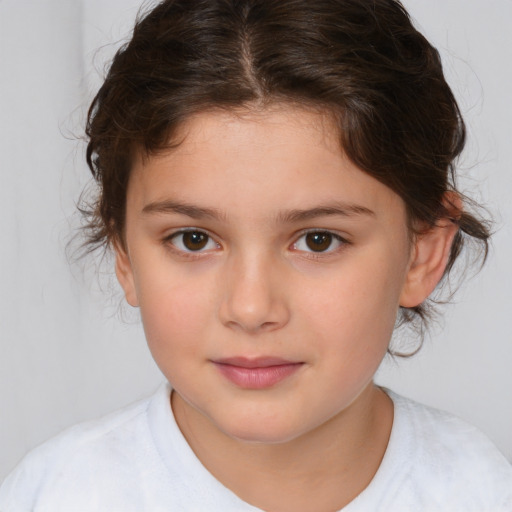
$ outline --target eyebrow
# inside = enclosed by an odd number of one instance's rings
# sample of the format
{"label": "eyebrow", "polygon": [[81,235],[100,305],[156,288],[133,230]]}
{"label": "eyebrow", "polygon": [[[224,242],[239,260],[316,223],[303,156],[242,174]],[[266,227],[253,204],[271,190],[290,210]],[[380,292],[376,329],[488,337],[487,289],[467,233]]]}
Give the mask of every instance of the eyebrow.
{"label": "eyebrow", "polygon": [[[305,209],[295,209],[283,211],[278,213],[275,218],[277,223],[294,223],[309,220],[320,217],[331,216],[351,217],[360,215],[367,216],[375,216],[375,212],[368,208],[360,205],[338,202],[333,204]],[[214,208],[207,208],[172,200],[165,200],[150,203],[143,207],[142,213],[147,214],[181,214],[197,220],[206,219],[223,220],[227,217],[222,211]]]}
{"label": "eyebrow", "polygon": [[334,203],[336,204],[306,209],[295,209],[279,213],[277,217],[277,222],[291,223],[309,220],[320,217],[331,216],[336,216],[349,217],[362,215],[367,216],[375,216],[375,212],[368,208],[360,205],[341,203]]}
{"label": "eyebrow", "polygon": [[219,210],[212,208],[206,208],[171,200],[166,200],[149,203],[143,208],[142,213],[147,214],[153,213],[160,214],[169,214],[171,213],[184,215],[199,220],[206,218],[218,220],[224,218],[224,215]]}

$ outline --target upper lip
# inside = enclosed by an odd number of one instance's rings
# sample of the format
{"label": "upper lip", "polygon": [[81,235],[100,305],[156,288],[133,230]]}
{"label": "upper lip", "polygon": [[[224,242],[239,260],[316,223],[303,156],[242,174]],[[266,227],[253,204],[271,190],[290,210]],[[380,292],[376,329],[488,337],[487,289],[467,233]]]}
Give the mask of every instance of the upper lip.
{"label": "upper lip", "polygon": [[282,358],[267,356],[250,358],[244,357],[233,357],[218,359],[212,361],[217,364],[221,364],[245,368],[260,368],[296,364],[300,364],[300,362],[282,359]]}

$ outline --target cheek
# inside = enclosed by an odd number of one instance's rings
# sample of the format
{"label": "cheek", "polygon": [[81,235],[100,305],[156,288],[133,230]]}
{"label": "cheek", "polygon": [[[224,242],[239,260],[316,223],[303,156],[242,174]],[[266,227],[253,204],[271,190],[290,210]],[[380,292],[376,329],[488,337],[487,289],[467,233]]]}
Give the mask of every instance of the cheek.
{"label": "cheek", "polygon": [[153,279],[149,276],[146,276],[144,287],[139,291],[139,298],[142,320],[149,348],[160,367],[162,359],[166,360],[168,356],[190,352],[198,345],[209,325],[210,302],[205,286],[194,286],[192,282],[186,281],[175,275],[175,279],[162,280],[160,274]]}
{"label": "cheek", "polygon": [[322,280],[321,286],[304,286],[308,293],[303,293],[301,309],[308,319],[309,324],[315,327],[321,339],[325,339],[325,349],[343,350],[344,355],[367,353],[385,353],[394,328],[404,273],[400,265],[395,266],[390,257],[387,264],[383,263],[384,259],[378,260],[371,255],[358,254],[357,264],[347,264],[346,268],[339,269]]}

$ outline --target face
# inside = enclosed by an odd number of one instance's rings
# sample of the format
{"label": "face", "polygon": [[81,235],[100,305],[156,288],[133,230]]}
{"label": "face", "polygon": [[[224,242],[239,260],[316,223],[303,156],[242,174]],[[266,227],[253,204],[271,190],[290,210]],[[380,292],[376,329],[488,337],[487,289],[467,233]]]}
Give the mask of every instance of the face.
{"label": "face", "polygon": [[411,250],[403,201],[392,191],[356,167],[341,152],[333,126],[319,114],[286,107],[240,115],[215,112],[199,114],[182,127],[183,140],[179,148],[135,162],[128,189],[125,240],[127,250],[118,252],[117,273],[131,305],[139,306],[150,350],[184,407],[199,413],[215,428],[234,439],[272,443],[287,441],[302,436],[341,414],[371,386],[372,378],[387,349],[410,266]]}

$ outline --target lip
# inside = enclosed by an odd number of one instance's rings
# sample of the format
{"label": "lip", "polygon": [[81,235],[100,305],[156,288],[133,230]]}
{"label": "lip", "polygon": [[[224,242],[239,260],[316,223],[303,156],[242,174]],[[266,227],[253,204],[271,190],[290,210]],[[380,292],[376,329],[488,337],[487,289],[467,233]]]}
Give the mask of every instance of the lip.
{"label": "lip", "polygon": [[225,378],[237,386],[244,389],[266,389],[274,386],[296,373],[305,363],[292,361],[274,357],[261,357],[255,358],[234,357],[211,361]]}

